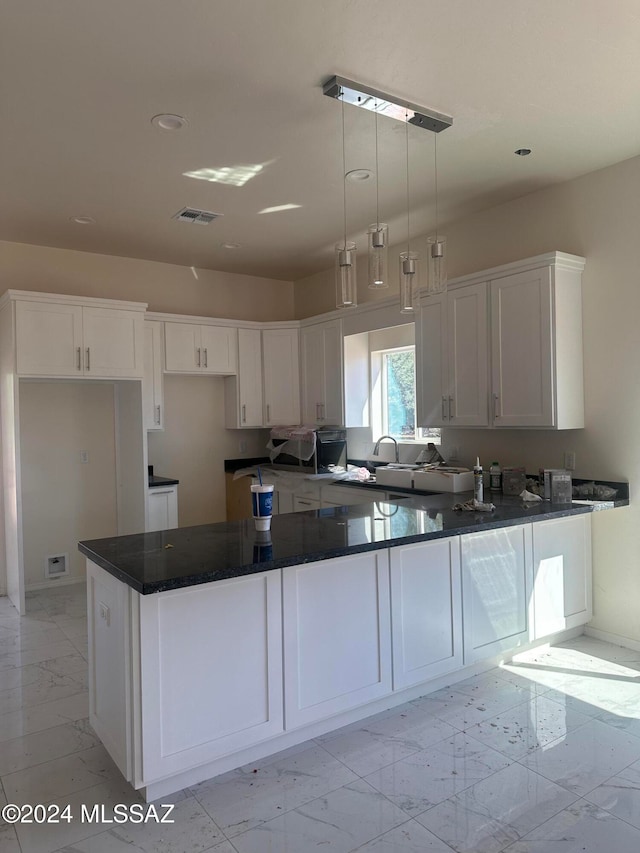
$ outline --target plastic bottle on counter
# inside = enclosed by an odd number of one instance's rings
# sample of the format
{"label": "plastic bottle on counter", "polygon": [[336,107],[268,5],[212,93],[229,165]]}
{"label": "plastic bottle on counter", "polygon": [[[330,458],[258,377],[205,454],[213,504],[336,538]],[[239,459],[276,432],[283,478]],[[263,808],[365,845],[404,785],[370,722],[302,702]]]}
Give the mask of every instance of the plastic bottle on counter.
{"label": "plastic bottle on counter", "polygon": [[489,470],[489,486],[491,491],[500,492],[502,487],[501,480],[502,473],[498,461],[493,461]]}
{"label": "plastic bottle on counter", "polygon": [[474,500],[483,503],[483,470],[478,458],[477,456],[476,463],[473,469],[474,477]]}

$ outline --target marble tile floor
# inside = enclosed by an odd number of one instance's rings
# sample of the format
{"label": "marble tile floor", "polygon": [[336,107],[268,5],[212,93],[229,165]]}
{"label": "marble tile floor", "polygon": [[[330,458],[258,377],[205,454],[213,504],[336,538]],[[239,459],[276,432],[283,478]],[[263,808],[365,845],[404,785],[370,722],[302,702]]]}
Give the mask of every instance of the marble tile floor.
{"label": "marble tile floor", "polygon": [[100,806],[108,819],[115,804],[142,804],[138,795],[125,782],[88,724],[85,588],[80,584],[29,594],[27,616],[20,619],[6,598],[0,598],[0,803],[69,805],[73,821],[46,825],[0,823],[0,852],[11,853],[308,853],[317,849],[331,853],[502,853],[638,853],[640,849],[640,653],[583,636],[569,642],[524,653],[500,667],[165,798],[175,806],[172,824],[81,822],[81,807]]}

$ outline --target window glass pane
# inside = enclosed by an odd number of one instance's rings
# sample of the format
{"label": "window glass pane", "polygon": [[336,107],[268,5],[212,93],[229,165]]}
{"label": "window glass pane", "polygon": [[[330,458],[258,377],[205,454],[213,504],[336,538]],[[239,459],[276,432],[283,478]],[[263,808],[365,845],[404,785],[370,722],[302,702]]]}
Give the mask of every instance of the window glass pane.
{"label": "window glass pane", "polygon": [[415,438],[415,357],[413,349],[386,353],[384,357],[385,367],[386,401],[386,414],[387,428],[390,435],[400,437]]}

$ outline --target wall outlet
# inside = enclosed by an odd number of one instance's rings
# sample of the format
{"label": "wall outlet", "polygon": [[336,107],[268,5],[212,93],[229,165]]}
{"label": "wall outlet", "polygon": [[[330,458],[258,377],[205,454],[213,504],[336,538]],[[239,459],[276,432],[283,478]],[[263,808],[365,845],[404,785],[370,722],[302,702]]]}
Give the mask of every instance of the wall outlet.
{"label": "wall outlet", "polygon": [[574,451],[564,451],[564,468],[571,471],[574,471],[576,466],[576,455]]}
{"label": "wall outlet", "polygon": [[86,464],[89,463],[89,452],[85,450],[84,450],[80,452],[80,460],[82,464]]}

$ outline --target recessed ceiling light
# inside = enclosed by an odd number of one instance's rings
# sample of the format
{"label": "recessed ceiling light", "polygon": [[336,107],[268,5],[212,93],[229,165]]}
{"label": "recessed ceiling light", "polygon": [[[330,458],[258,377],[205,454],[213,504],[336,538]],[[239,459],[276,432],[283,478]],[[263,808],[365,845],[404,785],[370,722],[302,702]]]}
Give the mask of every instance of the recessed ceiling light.
{"label": "recessed ceiling light", "polygon": [[515,154],[522,157],[530,155],[532,153],[532,149],[528,148],[520,148],[515,150]]}
{"label": "recessed ceiling light", "polygon": [[172,131],[183,129],[187,125],[187,121],[184,117],[174,114],[158,114],[151,119],[151,123],[155,126],[163,130]]}
{"label": "recessed ceiling light", "polygon": [[75,217],[70,217],[70,221],[71,221],[77,224],[84,225],[92,225],[96,224],[96,220],[89,216],[79,216]]}
{"label": "recessed ceiling light", "polygon": [[230,250],[236,250],[242,248],[242,244],[237,242],[227,241],[229,242],[224,242],[220,244],[222,248]]}
{"label": "recessed ceiling light", "polygon": [[369,179],[372,175],[371,170],[365,169],[355,169],[347,172],[345,176],[346,180],[357,183],[365,181]]}

